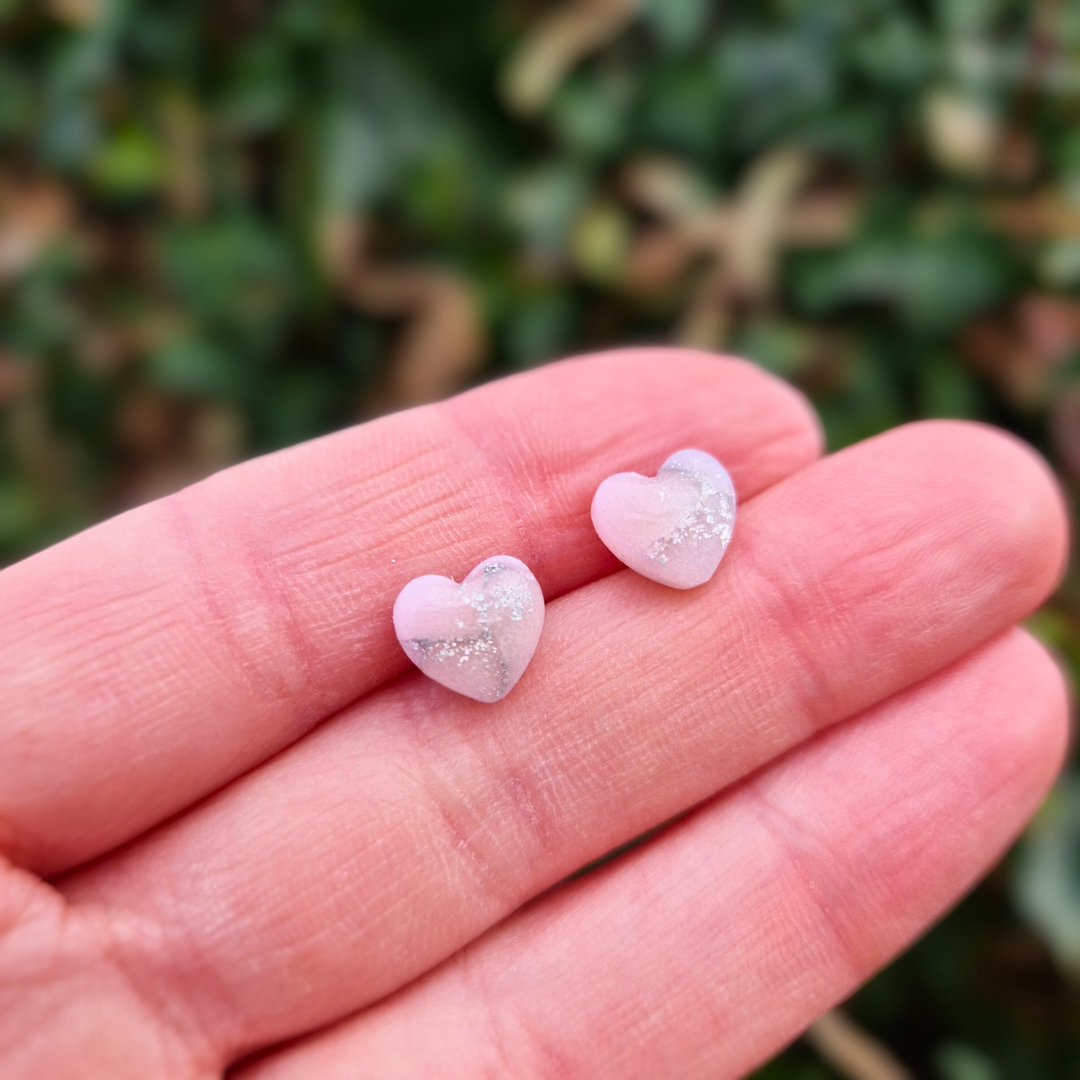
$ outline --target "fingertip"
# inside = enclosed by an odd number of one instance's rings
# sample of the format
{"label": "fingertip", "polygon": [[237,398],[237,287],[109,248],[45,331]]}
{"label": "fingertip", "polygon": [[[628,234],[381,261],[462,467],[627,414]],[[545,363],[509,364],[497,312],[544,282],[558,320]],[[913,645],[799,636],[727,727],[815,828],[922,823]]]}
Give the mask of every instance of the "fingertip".
{"label": "fingertip", "polygon": [[888,442],[893,455],[898,441],[908,442],[903,457],[918,462],[929,492],[933,486],[943,508],[954,514],[967,509],[973,525],[972,557],[984,560],[987,580],[993,580],[1013,591],[1021,618],[1037,608],[1055,589],[1064,575],[1068,553],[1068,525],[1064,499],[1056,478],[1045,460],[1028,444],[1001,429],[970,421],[930,420],[907,425],[875,439]]}
{"label": "fingertip", "polygon": [[807,465],[824,455],[826,444],[825,431],[819,415],[809,398],[792,384],[750,360],[731,355],[719,356],[682,349],[699,363],[705,358],[711,363],[721,362],[734,378],[745,378],[747,382],[760,385],[763,392],[768,392],[774,400],[770,422],[789,431],[791,443],[802,452]]}
{"label": "fingertip", "polygon": [[1004,634],[1000,646],[1008,652],[1008,668],[1016,701],[1023,704],[1009,713],[988,737],[993,739],[999,760],[1008,768],[1027,777],[1033,805],[1038,803],[1050,789],[1064,764],[1070,739],[1070,695],[1066,675],[1059,660],[1027,630],[1017,627]]}

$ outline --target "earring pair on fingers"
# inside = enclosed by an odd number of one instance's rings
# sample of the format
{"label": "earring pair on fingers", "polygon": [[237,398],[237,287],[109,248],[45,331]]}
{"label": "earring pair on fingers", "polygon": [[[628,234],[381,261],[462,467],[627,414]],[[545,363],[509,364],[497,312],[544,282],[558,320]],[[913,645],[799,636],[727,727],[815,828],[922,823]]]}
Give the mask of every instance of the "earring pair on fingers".
{"label": "earring pair on fingers", "polygon": [[[393,619],[397,638],[411,661],[433,680],[456,692],[485,703],[503,699],[523,675],[539,643],[544,621],[544,593],[528,565],[509,555],[485,558],[460,584],[440,575],[425,575],[409,581],[394,603]],[[669,456],[653,478],[630,472],[611,475],[600,484],[592,500],[591,519],[600,539],[619,560],[638,574],[669,587],[682,590],[698,587],[713,577],[731,541],[737,500],[729,474],[716,459],[702,450],[686,449]]]}

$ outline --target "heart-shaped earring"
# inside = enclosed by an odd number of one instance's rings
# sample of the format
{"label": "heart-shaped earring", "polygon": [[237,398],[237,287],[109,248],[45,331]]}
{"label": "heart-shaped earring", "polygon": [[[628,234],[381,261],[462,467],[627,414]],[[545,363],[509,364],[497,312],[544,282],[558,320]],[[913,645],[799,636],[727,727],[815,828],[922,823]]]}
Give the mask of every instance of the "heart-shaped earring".
{"label": "heart-shaped earring", "polygon": [[495,556],[480,563],[460,585],[445,576],[427,575],[411,580],[398,595],[392,614],[397,638],[412,662],[430,678],[456,692],[482,702],[495,702],[506,696],[523,674],[538,645],[544,619],[544,598],[537,580],[524,562],[509,556]]}
{"label": "heart-shaped earring", "polygon": [[652,479],[636,473],[620,473],[603,480],[595,494],[591,509],[592,522],[602,541],[620,561],[641,575],[676,589],[690,589],[708,581],[714,575],[731,539],[735,518],[736,496],[729,474],[715,458],[701,450],[685,449],[671,455]]}

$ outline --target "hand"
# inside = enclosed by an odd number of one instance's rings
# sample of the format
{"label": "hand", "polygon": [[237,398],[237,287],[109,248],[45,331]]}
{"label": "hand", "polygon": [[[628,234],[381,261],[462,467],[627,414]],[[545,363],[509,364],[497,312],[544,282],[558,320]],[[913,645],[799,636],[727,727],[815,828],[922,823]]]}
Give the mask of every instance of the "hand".
{"label": "hand", "polygon": [[[254,1054],[237,1072],[247,1080],[376,1077],[736,1077],[772,1053],[904,947],[982,874],[1021,828],[1052,782],[1063,752],[1067,716],[1060,674],[1041,648],[1015,626],[1051,592],[1063,565],[1067,527],[1048,471],[1025,447],[993,430],[954,422],[910,425],[821,461],[817,422],[795,392],[743,362],[648,348],[555,366],[245,464],[82,534],[0,574],[0,1049],[4,1080],[203,1080]],[[456,697],[409,668],[389,619],[395,593],[422,572],[461,577],[484,557],[504,552],[528,561],[550,601],[541,646],[520,685],[497,706]],[[588,505],[599,480],[618,470],[649,471],[681,446],[701,446],[729,466],[741,500],[734,542],[712,582],[682,594],[621,570],[591,530]],[[590,860],[687,811],[658,836],[593,872],[558,885]]]}

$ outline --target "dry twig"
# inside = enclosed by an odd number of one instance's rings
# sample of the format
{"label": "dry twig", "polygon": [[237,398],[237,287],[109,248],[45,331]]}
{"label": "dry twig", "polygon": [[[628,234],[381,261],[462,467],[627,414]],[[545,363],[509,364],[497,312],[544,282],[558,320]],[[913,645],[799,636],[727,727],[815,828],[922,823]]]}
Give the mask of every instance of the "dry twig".
{"label": "dry twig", "polygon": [[365,225],[357,219],[338,219],[324,223],[318,243],[324,267],[343,299],[367,315],[383,319],[402,319],[405,324],[387,362],[385,376],[368,404],[369,410],[379,412],[437,401],[456,392],[483,365],[487,350],[486,332],[475,288],[462,275],[443,267],[389,264],[374,260],[365,252]]}
{"label": "dry twig", "polygon": [[778,279],[780,254],[784,248],[828,245],[843,241],[855,227],[859,207],[857,198],[851,190],[800,194],[816,168],[814,160],[802,151],[781,147],[759,158],[730,199],[717,202],[708,200],[705,186],[680,163],[651,157],[633,162],[625,174],[626,191],[633,202],[661,219],[662,227],[643,232],[628,258],[624,282],[632,291],[653,291],[682,273],[699,257],[707,261],[682,318],[676,338],[683,343],[704,348],[718,348],[727,336],[736,303],[759,304],[771,300]]}
{"label": "dry twig", "polygon": [[822,1059],[848,1080],[913,1080],[913,1076],[884,1046],[858,1026],[842,1011],[835,1009],[820,1018],[807,1031],[805,1037]]}
{"label": "dry twig", "polygon": [[543,109],[571,69],[583,58],[609,41],[632,20],[638,9],[638,0],[576,0],[560,7],[539,22],[509,62],[503,77],[503,95],[510,108],[521,115],[535,115]]}

